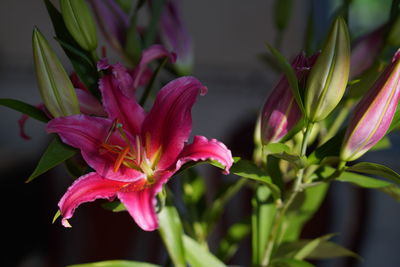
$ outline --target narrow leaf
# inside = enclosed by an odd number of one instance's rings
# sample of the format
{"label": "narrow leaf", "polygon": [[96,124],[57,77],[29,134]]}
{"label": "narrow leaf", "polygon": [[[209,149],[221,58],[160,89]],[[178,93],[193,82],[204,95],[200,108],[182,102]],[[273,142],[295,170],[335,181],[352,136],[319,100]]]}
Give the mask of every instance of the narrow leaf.
{"label": "narrow leaf", "polygon": [[333,238],[334,234],[328,234],[321,237],[317,238],[316,238],[312,240],[307,243],[298,251],[296,253],[294,256],[295,259],[302,260],[306,258],[309,255],[323,242],[329,240],[332,236]]}
{"label": "narrow leaf", "polygon": [[185,256],[185,251],[182,240],[183,232],[182,224],[180,220],[179,215],[175,207],[171,204],[167,203],[158,215],[159,221],[159,231],[163,241],[174,264],[174,266],[180,267],[178,266],[186,267]]}
{"label": "narrow leaf", "polygon": [[386,187],[391,185],[391,183],[381,180],[357,174],[350,172],[345,172],[340,176],[335,180],[337,180],[343,182],[349,182],[355,185],[366,188],[370,188],[373,189]]}
{"label": "narrow leaf", "polygon": [[267,241],[270,234],[272,225],[275,215],[276,209],[275,204],[271,195],[271,190],[265,185],[261,185],[257,187],[256,191],[252,200],[252,216],[251,220],[252,232],[252,263],[255,267],[261,265],[263,253],[265,252]]}
{"label": "narrow leaf", "polygon": [[34,106],[31,105],[18,100],[10,99],[0,99],[0,105],[5,106],[25,114],[33,118],[43,122],[47,122],[50,120],[49,119],[44,112]]}
{"label": "narrow leaf", "polygon": [[280,143],[271,143],[269,144],[268,144],[263,147],[264,151],[269,152],[273,154],[286,152],[287,153],[291,152],[290,151],[290,149],[287,145]]}
{"label": "narrow leaf", "polygon": [[185,255],[186,259],[191,266],[194,267],[220,267],[227,266],[223,263],[216,257],[208,251],[202,246],[194,240],[185,234],[183,237],[183,241],[185,249]]}
{"label": "narrow leaf", "polygon": [[113,202],[109,202],[102,204],[102,207],[113,212],[117,212],[126,211],[126,207],[119,201],[111,201]]}
{"label": "narrow leaf", "polygon": [[289,63],[281,53],[276,49],[269,44],[267,42],[266,45],[269,50],[274,57],[275,59],[286,76],[295,99],[301,110],[304,115],[304,105],[300,95],[297,77],[295,72]]}
{"label": "narrow leaf", "polygon": [[60,139],[57,136],[49,145],[39,161],[37,166],[26,182],[29,182],[51,169],[65,161],[73,156],[77,153],[77,150],[73,148],[62,143]]}
{"label": "narrow leaf", "polygon": [[273,260],[270,266],[273,267],[313,267],[314,265],[305,261],[289,258],[279,258],[281,259],[277,259]]}
{"label": "narrow leaf", "polygon": [[221,260],[226,261],[230,259],[236,252],[239,246],[239,242],[245,238],[250,232],[250,227],[249,223],[245,222],[240,222],[242,223],[237,223],[233,225],[228,229],[227,233],[224,238],[220,241],[218,253],[217,254],[218,258],[223,259]]}
{"label": "narrow leaf", "polygon": [[386,166],[374,163],[366,162],[360,162],[348,168],[349,171],[357,172],[374,175],[377,175],[381,177],[386,178],[398,184],[400,183],[400,175],[393,170]]}
{"label": "narrow leaf", "polygon": [[242,177],[254,180],[261,182],[265,184],[270,188],[274,198],[279,198],[281,193],[279,188],[277,185],[273,184],[271,177],[266,174],[266,172],[250,161],[241,159],[232,166],[230,170],[231,172],[232,173]]}
{"label": "narrow leaf", "polygon": [[134,261],[116,260],[112,260],[108,261],[104,261],[91,263],[82,264],[70,265],[66,267],[159,267],[159,265],[143,262]]}

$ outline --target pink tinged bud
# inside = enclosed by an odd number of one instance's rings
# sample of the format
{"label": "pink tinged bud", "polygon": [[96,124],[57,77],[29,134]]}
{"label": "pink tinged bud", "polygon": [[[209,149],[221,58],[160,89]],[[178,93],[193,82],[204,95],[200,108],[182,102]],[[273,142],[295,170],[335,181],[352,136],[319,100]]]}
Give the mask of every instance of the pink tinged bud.
{"label": "pink tinged bud", "polygon": [[92,7],[100,29],[107,40],[113,48],[121,53],[124,53],[124,49],[129,22],[129,18],[115,1],[116,0],[92,0],[88,3],[90,3]]}
{"label": "pink tinged bud", "polygon": [[[301,111],[294,98],[288,81],[286,77],[282,76],[278,84],[268,98],[263,108],[261,116],[261,139],[263,144],[274,143],[278,142],[295,126],[302,116]],[[308,59],[306,59],[302,53],[296,57],[292,63],[292,65],[296,72],[298,79],[301,80],[305,75],[305,71],[309,70],[308,64]]]}
{"label": "pink tinged bud", "polygon": [[193,47],[191,37],[182,20],[182,15],[180,11],[180,0],[168,0],[165,5],[161,16],[160,23],[160,33],[162,41],[166,48],[172,52],[176,53],[177,57],[176,63],[174,65],[176,69],[180,75],[187,75],[191,73],[193,65]]}
{"label": "pink tinged bud", "polygon": [[383,44],[383,40],[385,31],[386,30],[384,26],[382,26],[368,34],[365,35],[355,42],[354,47],[352,50],[351,54],[350,77],[357,77],[370,67],[371,67]]}
{"label": "pink tinged bud", "polygon": [[391,63],[380,76],[373,86],[361,100],[356,107],[345,136],[341,151],[340,158],[346,161],[352,161],[358,159],[380,140],[386,133],[391,123],[398,104],[400,93],[400,87],[399,83],[400,75],[400,50],[398,50],[394,56]]}

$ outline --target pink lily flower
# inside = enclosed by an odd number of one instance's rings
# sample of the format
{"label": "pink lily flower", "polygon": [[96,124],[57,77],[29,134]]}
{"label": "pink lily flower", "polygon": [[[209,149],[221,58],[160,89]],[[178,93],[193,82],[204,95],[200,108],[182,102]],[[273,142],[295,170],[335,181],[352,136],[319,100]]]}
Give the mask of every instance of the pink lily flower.
{"label": "pink lily flower", "polygon": [[400,51],[399,49],[394,56],[391,63],[387,66],[385,70],[380,76],[372,87],[356,106],[354,113],[349,123],[342,146],[340,158],[345,161],[352,161],[357,159],[367,152],[373,146],[384,136],[389,128],[396,110],[400,96]]}
{"label": "pink lily flower", "polygon": [[228,173],[233,161],[230,150],[222,143],[214,139],[209,140],[202,136],[195,136],[192,144],[187,143],[192,127],[191,114],[191,108],[199,94],[205,94],[207,90],[198,80],[192,77],[183,77],[172,81],[162,88],[159,92],[152,108],[147,114],[134,99],[126,96],[119,88],[118,80],[112,75],[105,75],[100,82],[100,89],[102,93],[103,103],[109,118],[102,118],[83,115],[77,115],[56,118],[49,122],[47,130],[51,133],[57,133],[66,144],[80,149],[84,159],[95,171],[82,176],[72,184],[59,202],[59,207],[63,218],[61,223],[66,227],[70,226],[67,220],[73,216],[74,211],[81,203],[93,201],[100,198],[111,200],[117,197],[125,206],[137,224],[146,231],[152,231],[158,227],[158,223],[155,208],[155,195],[161,191],[163,185],[180,169],[182,165],[190,161],[216,160],[225,167],[224,172]]}

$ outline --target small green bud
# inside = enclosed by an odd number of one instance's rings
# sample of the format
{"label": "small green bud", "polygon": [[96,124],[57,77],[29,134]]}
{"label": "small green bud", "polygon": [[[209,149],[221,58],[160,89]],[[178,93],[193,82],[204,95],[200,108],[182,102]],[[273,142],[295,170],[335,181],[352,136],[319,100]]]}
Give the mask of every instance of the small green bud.
{"label": "small green bud", "polygon": [[68,30],[75,40],[84,50],[89,51],[94,51],[97,47],[97,41],[96,28],[95,23],[91,14],[88,6],[84,0],[60,0],[60,4],[62,16],[65,24]]}
{"label": "small green bud", "polygon": [[70,79],[59,60],[47,41],[36,27],[33,32],[32,40],[34,61],[36,76],[40,93],[46,107],[54,118],[55,117],[66,116],[80,113],[79,105],[75,90]]}
{"label": "small green bud", "polygon": [[348,81],[350,65],[350,40],[348,30],[344,20],[339,16],[335,21],[326,40],[321,53],[311,71],[307,80],[304,103],[306,115],[309,121],[314,122],[322,120],[327,117],[340,101],[345,91]]}

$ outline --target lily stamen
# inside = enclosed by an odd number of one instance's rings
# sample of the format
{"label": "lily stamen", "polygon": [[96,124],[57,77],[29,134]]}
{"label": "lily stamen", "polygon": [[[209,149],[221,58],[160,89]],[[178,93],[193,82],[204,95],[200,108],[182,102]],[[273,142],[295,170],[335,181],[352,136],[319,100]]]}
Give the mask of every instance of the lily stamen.
{"label": "lily stamen", "polygon": [[129,152],[130,151],[129,147],[125,147],[119,154],[115,162],[114,167],[114,172],[117,172],[122,164],[124,162],[125,158]]}

